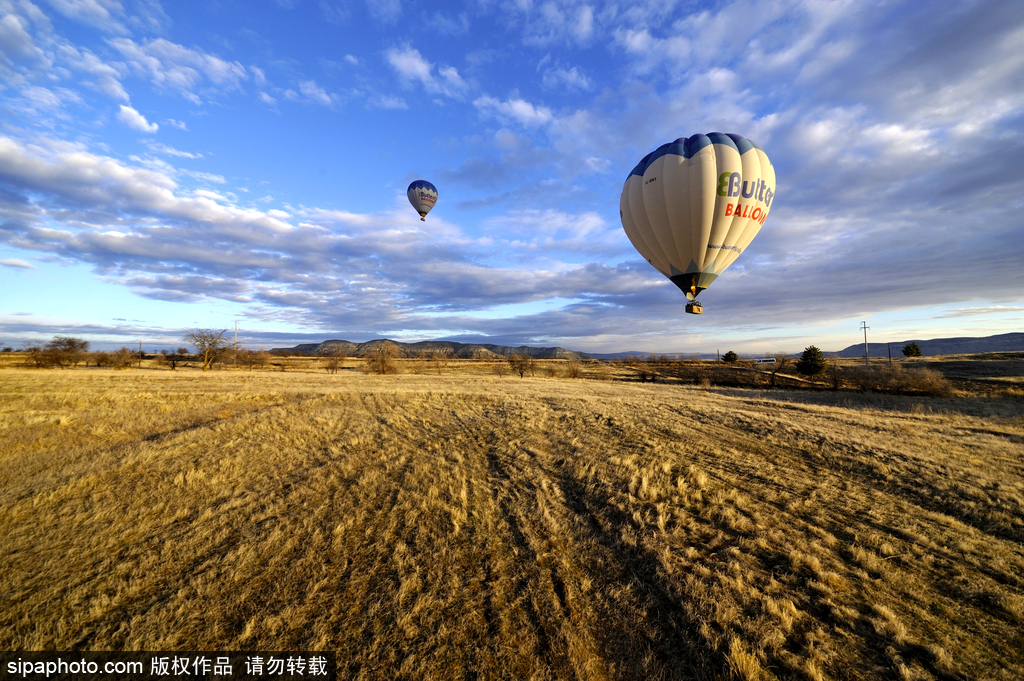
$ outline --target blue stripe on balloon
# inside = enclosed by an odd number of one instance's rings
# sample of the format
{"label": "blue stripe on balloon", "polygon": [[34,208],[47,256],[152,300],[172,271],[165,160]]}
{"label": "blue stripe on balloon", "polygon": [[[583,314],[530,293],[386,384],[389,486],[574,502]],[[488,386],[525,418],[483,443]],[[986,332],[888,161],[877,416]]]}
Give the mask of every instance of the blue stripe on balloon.
{"label": "blue stripe on balloon", "polygon": [[421,180],[416,180],[410,184],[407,190],[407,193],[414,189],[428,189],[437,195],[437,190],[435,186],[431,183],[427,181]]}
{"label": "blue stripe on balloon", "polygon": [[[629,176],[636,175],[642,176],[646,168],[648,160],[652,154],[647,154],[649,155],[644,156],[631,172]],[[627,179],[628,182],[628,176]]]}
{"label": "blue stripe on balloon", "polygon": [[732,133],[726,133],[735,143],[737,149],[741,155],[752,149],[757,147],[751,140],[745,138],[740,135]]}
{"label": "blue stripe on balloon", "polygon": [[738,146],[731,136],[725,133],[713,132],[708,134],[709,139],[711,140],[713,144],[722,144],[731,147],[739,152]]}
{"label": "blue stripe on balloon", "polygon": [[691,158],[704,148],[713,144],[724,144],[737,150],[741,155],[752,149],[761,149],[756,143],[737,134],[713,132],[706,134],[696,134],[688,138],[678,138],[673,142],[662,145],[644,157],[631,171],[630,176],[634,175],[643,176],[649,166],[660,157],[669,154],[681,156],[687,159]]}
{"label": "blue stripe on balloon", "polygon": [[687,139],[687,158],[691,158],[704,148],[711,145],[712,142],[708,136],[703,134],[696,134]]}

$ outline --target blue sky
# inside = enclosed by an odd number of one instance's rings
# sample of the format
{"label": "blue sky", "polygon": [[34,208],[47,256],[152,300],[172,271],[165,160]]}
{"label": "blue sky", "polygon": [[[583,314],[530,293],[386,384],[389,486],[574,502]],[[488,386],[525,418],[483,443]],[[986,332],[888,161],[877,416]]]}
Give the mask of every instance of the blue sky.
{"label": "blue sky", "polygon": [[[1024,13],[1017,2],[879,2],[784,0],[773,2],[478,2],[447,3],[274,0],[163,4],[155,0],[0,0],[0,345],[72,333],[105,348],[142,340],[147,348],[176,347],[185,328],[241,328],[240,339],[251,347],[276,347],[331,338],[421,340],[430,338],[568,347],[587,351],[750,352],[798,351],[810,343],[835,351],[860,340],[859,321],[868,321],[872,342],[1024,331]],[[770,218],[743,256],[702,295],[705,315],[683,315],[684,296],[634,252],[619,223],[618,198],[628,172],[647,151],[678,137],[717,130],[739,133],[760,143],[775,164],[779,188]],[[435,183],[441,198],[424,223],[407,203],[404,188],[419,177]]]}

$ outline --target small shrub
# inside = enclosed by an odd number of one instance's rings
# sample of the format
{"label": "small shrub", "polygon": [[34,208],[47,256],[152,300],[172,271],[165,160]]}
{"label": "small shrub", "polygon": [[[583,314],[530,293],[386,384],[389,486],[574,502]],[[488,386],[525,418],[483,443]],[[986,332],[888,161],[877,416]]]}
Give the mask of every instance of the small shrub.
{"label": "small shrub", "polygon": [[[267,352],[263,350],[259,350],[255,351],[250,349],[244,349],[239,351],[238,356],[238,361],[250,371],[254,368],[261,368],[266,366],[269,362],[271,355]],[[338,357],[339,364],[345,357]]]}
{"label": "small shrub", "polygon": [[900,364],[885,364],[880,366],[866,367],[859,367],[851,373],[852,382],[861,390],[900,395],[907,394],[917,394],[933,396],[948,396],[952,391],[952,386],[938,371],[922,367],[918,368],[904,369]]}
{"label": "small shrub", "polygon": [[577,379],[582,377],[582,365],[578,360],[572,359],[565,364],[565,377],[571,379]]}
{"label": "small shrub", "polygon": [[116,369],[125,369],[130,367],[137,360],[137,354],[127,347],[123,347],[116,352],[110,354],[110,361],[109,366]]}
{"label": "small shrub", "polygon": [[833,356],[828,359],[827,375],[828,383],[833,390],[837,390],[842,386],[843,380],[843,371],[840,358],[837,356]]}

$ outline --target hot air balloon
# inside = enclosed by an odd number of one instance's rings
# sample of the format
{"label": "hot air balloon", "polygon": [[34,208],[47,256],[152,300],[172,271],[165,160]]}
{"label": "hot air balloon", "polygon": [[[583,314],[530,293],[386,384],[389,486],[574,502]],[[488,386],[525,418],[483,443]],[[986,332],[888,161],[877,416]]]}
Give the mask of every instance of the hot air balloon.
{"label": "hot air balloon", "polygon": [[414,209],[418,212],[421,217],[421,221],[424,221],[427,214],[434,206],[438,198],[438,193],[436,187],[431,183],[424,180],[416,180],[410,184],[407,190],[407,196]]}
{"label": "hot air balloon", "polygon": [[712,132],[679,139],[661,146],[643,158],[626,179],[620,199],[620,215],[624,231],[638,252],[685,293],[688,301],[685,312],[699,314],[703,312],[701,303],[695,300],[747,247],[763,225],[775,197],[776,181],[774,169],[766,154],[755,143],[737,134]]}

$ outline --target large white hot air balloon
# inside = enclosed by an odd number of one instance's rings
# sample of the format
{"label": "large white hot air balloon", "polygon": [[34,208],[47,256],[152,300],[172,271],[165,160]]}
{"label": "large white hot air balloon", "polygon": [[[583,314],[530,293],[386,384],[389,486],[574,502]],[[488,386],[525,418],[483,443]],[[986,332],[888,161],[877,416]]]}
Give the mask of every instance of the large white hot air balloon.
{"label": "large white hot air balloon", "polygon": [[423,222],[427,214],[435,205],[438,198],[438,193],[436,187],[431,183],[424,180],[416,180],[410,184],[407,190],[407,197],[414,208],[419,214]]}
{"label": "large white hot air balloon", "polygon": [[739,135],[713,132],[679,139],[658,148],[643,158],[627,178],[620,199],[620,215],[624,231],[638,252],[685,293],[688,300],[686,312],[702,314],[701,304],[695,300],[747,247],[763,225],[775,197],[776,181],[774,169],[766,154],[753,142]]}

